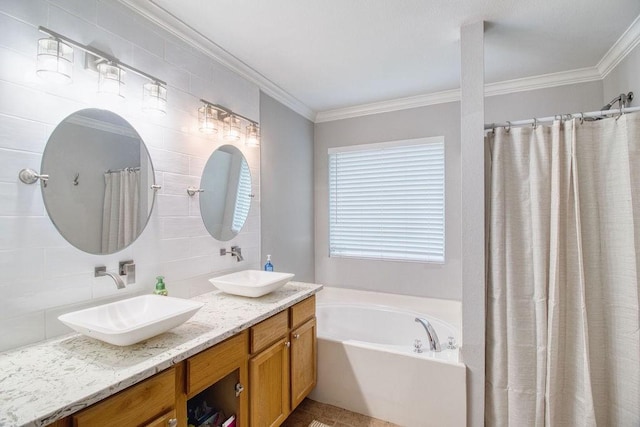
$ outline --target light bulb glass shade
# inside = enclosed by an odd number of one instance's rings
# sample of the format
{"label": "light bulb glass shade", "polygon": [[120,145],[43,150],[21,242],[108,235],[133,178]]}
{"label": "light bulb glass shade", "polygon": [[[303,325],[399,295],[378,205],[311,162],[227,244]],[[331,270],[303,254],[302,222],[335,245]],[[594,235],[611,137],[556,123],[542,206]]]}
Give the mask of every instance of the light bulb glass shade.
{"label": "light bulb glass shade", "polygon": [[240,119],[234,115],[228,115],[223,119],[224,127],[224,136],[225,140],[232,141],[236,141],[240,139],[240,134],[241,130],[240,123]]}
{"label": "light bulb glass shade", "polygon": [[148,113],[159,114],[166,114],[167,96],[167,91],[166,87],[156,82],[150,82],[143,85],[143,97],[142,110]]}
{"label": "light bulb glass shade", "polygon": [[73,48],[57,39],[51,38],[38,39],[37,66],[36,74],[45,80],[56,83],[70,83],[72,79],[73,61]]}
{"label": "light bulb glass shade", "polygon": [[204,105],[198,109],[199,130],[204,133],[213,134],[218,132],[219,126],[218,111],[210,105]]}
{"label": "light bulb glass shade", "polygon": [[255,147],[260,145],[260,139],[259,128],[255,123],[250,123],[246,128],[245,141],[245,145]]}
{"label": "light bulb glass shade", "polygon": [[117,66],[109,63],[104,62],[97,65],[99,74],[98,93],[114,95],[124,97],[121,91],[124,84],[125,71]]}

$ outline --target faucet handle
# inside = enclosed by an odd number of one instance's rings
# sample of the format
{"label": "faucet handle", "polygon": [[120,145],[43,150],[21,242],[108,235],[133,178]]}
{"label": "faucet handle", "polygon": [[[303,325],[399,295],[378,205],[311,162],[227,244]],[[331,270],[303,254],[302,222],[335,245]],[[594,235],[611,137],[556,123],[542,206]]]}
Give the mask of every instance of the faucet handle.
{"label": "faucet handle", "polygon": [[421,340],[417,339],[415,339],[414,344],[414,352],[418,353],[422,353],[423,352],[422,348],[422,344]]}
{"label": "faucet handle", "polygon": [[126,261],[119,261],[119,276],[126,276],[126,283],[127,285],[135,283],[136,276],[135,271],[136,273],[136,266],[133,260]]}

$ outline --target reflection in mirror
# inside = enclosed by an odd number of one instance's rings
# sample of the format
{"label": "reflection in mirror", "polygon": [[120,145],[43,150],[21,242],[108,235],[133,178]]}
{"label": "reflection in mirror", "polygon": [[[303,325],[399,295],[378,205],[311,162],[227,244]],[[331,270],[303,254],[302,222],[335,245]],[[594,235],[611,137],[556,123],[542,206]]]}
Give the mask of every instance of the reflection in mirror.
{"label": "reflection in mirror", "polygon": [[155,193],[151,188],[154,183],[154,175],[150,156],[140,136],[126,120],[112,112],[96,109],[85,109],[70,115],[55,128],[46,145],[42,160],[41,173],[50,175],[46,187],[42,186],[43,197],[48,214],[58,230],[67,241],[77,248],[92,254],[108,254],[116,252],[130,245],[141,233],[148,221],[153,205]]}
{"label": "reflection in mirror", "polygon": [[200,186],[204,191],[199,196],[201,216],[208,231],[216,239],[222,241],[229,241],[239,233],[245,222],[249,212],[251,201],[251,176],[246,159],[238,148],[230,145],[223,145],[213,152],[204,168]]}

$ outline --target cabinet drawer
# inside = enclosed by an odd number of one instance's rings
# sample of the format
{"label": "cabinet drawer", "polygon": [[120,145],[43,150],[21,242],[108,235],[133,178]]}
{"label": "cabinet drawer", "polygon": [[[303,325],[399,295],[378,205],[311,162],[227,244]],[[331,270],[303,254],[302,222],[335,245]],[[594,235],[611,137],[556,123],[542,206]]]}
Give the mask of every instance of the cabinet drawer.
{"label": "cabinet drawer", "polygon": [[295,328],[303,323],[307,320],[313,318],[315,315],[315,295],[314,295],[298,303],[291,308],[291,328]]}
{"label": "cabinet drawer", "polygon": [[271,317],[252,327],[251,328],[251,354],[255,353],[265,348],[276,340],[285,336],[288,332],[288,313],[286,310]]}
{"label": "cabinet drawer", "polygon": [[144,427],[177,427],[178,423],[177,418],[176,411],[175,409],[167,413],[144,425]]}
{"label": "cabinet drawer", "polygon": [[161,414],[168,413],[175,405],[175,368],[171,368],[153,377],[124,390],[115,395],[73,415],[73,425],[77,427],[92,426],[140,426],[154,420]]}
{"label": "cabinet drawer", "polygon": [[247,332],[244,331],[223,342],[188,359],[187,360],[187,396],[191,397],[203,390],[213,383],[217,382],[246,361],[247,357]]}

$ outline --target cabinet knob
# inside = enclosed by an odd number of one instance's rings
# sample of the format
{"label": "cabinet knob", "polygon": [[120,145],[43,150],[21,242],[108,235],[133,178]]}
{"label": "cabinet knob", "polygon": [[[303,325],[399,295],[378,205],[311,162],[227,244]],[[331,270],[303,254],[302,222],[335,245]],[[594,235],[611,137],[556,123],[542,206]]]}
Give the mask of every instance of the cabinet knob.
{"label": "cabinet knob", "polygon": [[244,387],[241,383],[237,383],[235,386],[235,393],[236,397],[240,397],[238,396],[244,391]]}
{"label": "cabinet knob", "polygon": [[300,338],[300,334],[295,334],[293,335],[294,339],[298,339]]}
{"label": "cabinet knob", "polygon": [[288,349],[291,345],[291,342],[290,341],[286,341],[285,344],[285,345]]}
{"label": "cabinet knob", "polygon": [[169,427],[177,427],[178,422],[176,418],[173,418],[168,420],[167,425]]}

